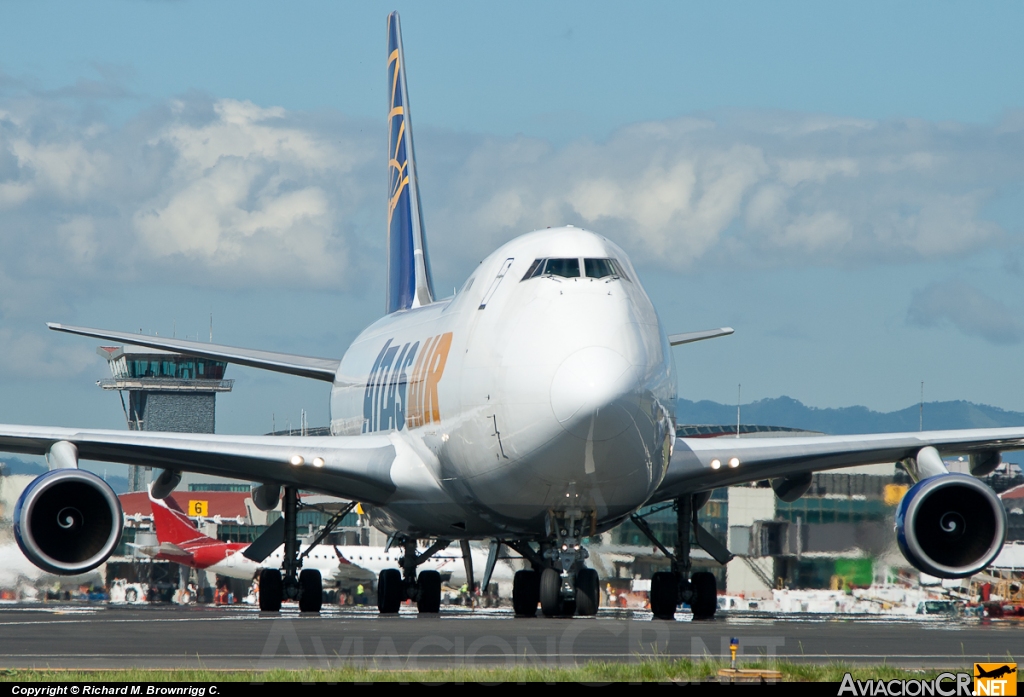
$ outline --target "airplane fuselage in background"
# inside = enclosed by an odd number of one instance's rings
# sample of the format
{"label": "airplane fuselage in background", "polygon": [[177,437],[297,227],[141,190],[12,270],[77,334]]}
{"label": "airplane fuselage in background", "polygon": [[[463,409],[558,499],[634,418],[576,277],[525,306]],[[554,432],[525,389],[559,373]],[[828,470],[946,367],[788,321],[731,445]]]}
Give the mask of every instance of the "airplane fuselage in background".
{"label": "airplane fuselage in background", "polygon": [[[398,548],[387,549],[377,546],[347,545],[343,546],[321,545],[312,550],[304,559],[303,568],[318,569],[325,583],[372,583],[383,569],[399,566],[402,551]],[[205,570],[224,577],[251,580],[262,568],[277,568],[282,564],[283,545],[260,563],[243,556],[248,543],[224,543],[211,539],[211,543],[187,548],[181,553],[162,551],[157,547],[139,547],[148,556],[178,563],[197,569]],[[466,582],[465,569],[461,554],[441,552],[424,561],[421,568],[435,570],[445,575],[451,584],[460,585]],[[495,581],[510,581],[515,570],[507,559],[499,559],[491,578]],[[487,559],[487,552],[473,547],[472,552],[474,568],[483,570]]]}
{"label": "airplane fuselage in background", "polygon": [[[573,511],[584,519],[583,535],[614,527],[651,497],[664,476],[674,442],[676,375],[668,340],[652,305],[624,251],[598,234],[571,227],[538,231],[514,239],[484,259],[454,298],[386,316],[362,332],[343,357],[331,394],[332,434],[346,436],[397,429],[400,466],[390,470],[402,496],[367,510],[374,525],[386,531],[428,536],[487,536],[499,529],[512,534],[545,535],[550,511]],[[538,259],[577,259],[581,276],[540,275],[523,279]],[[586,276],[588,263],[597,270],[607,259],[615,260],[623,275]]]}

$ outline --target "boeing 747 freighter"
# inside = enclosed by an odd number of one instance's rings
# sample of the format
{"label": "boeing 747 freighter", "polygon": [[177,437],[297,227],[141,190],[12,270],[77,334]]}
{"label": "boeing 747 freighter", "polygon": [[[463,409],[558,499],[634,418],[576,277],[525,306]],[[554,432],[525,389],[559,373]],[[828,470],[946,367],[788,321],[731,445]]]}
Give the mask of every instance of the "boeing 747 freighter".
{"label": "boeing 747 freighter", "polygon": [[[56,573],[77,574],[103,563],[120,541],[122,516],[118,499],[100,478],[78,467],[79,458],[162,468],[152,493],[165,498],[185,470],[251,480],[256,504],[268,511],[282,501],[283,521],[251,546],[255,557],[269,555],[283,540],[281,567],[262,571],[260,605],[266,611],[278,610],[283,598],[297,599],[303,611],[318,609],[322,580],[314,569],[302,570],[296,525],[299,489],[359,501],[375,526],[388,534],[403,553],[396,566],[379,572],[379,612],[394,613],[410,598],[424,614],[439,612],[440,584],[436,570],[421,569],[429,557],[456,541],[489,540],[492,562],[505,544],[529,562],[514,578],[513,602],[517,615],[593,615],[598,611],[599,581],[582,541],[634,517],[673,565],[652,578],[651,603],[655,616],[669,619],[681,603],[688,603],[697,619],[714,616],[717,586],[711,573],[690,573],[690,539],[724,564],[732,555],[698,524],[696,514],[715,488],[768,479],[781,499],[792,502],[808,489],[813,471],[898,460],[916,481],[898,507],[896,536],[904,554],[916,568],[938,577],[963,577],[984,569],[1000,551],[1006,532],[1005,512],[996,494],[976,478],[994,470],[1004,450],[1024,448],[1024,428],[766,439],[693,439],[676,437],[677,345],[732,333],[729,328],[672,335],[666,330],[625,251],[598,233],[569,226],[527,232],[497,249],[477,267],[454,296],[440,300],[435,293],[420,201],[399,17],[388,16],[389,173],[385,315],[362,332],[340,358],[315,358],[54,324],[54,330],[221,360],[331,383],[331,437],[265,437],[117,431],[0,425],[0,450],[46,455],[51,469],[26,488],[14,513],[17,542],[36,566]],[[674,501],[680,535],[669,550],[636,514],[642,506]],[[972,476],[947,472],[942,455],[969,454]],[[424,551],[417,548],[417,540],[433,541]]]}

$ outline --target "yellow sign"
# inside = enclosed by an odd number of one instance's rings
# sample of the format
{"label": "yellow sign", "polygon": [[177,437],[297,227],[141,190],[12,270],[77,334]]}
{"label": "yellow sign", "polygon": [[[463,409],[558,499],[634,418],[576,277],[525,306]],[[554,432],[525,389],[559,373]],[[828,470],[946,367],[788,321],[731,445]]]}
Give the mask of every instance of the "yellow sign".
{"label": "yellow sign", "polygon": [[974,695],[981,696],[997,695],[1002,696],[1012,696],[1017,694],[1017,663],[974,663]]}
{"label": "yellow sign", "polygon": [[884,486],[883,495],[884,502],[888,506],[895,506],[899,504],[902,498],[908,489],[908,486],[896,484],[889,484]]}
{"label": "yellow sign", "polygon": [[195,517],[203,517],[208,516],[208,501],[204,500],[190,500],[188,507],[188,515]]}

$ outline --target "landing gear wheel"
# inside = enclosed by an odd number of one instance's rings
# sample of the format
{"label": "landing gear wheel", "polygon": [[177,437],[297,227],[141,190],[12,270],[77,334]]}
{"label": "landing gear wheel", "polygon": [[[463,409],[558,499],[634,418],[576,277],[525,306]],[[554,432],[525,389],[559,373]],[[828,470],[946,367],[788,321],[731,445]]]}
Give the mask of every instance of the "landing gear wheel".
{"label": "landing gear wheel", "polygon": [[260,572],[259,587],[259,600],[260,610],[266,612],[279,612],[281,608],[283,593],[283,586],[281,574],[278,569],[264,569]]}
{"label": "landing gear wheel", "polygon": [[315,569],[304,569],[300,572],[299,581],[300,594],[299,597],[299,605],[300,611],[304,613],[311,612],[319,613],[321,609],[323,600],[322,580],[320,571]]}
{"label": "landing gear wheel", "polygon": [[380,614],[397,614],[401,603],[404,598],[404,586],[401,573],[398,569],[384,569],[379,573],[377,591],[377,603]]}
{"label": "landing gear wheel", "polygon": [[540,579],[540,601],[542,612],[546,617],[558,616],[561,612],[561,599],[560,595],[561,583],[560,574],[552,568],[547,568],[542,571]]}
{"label": "landing gear wheel", "polygon": [[600,601],[600,594],[599,577],[596,569],[584,568],[579,570],[576,576],[576,614],[582,616],[593,616],[597,614]]}
{"label": "landing gear wheel", "polygon": [[440,608],[441,596],[441,580],[439,572],[432,570],[423,570],[418,577],[418,596],[417,605],[419,613],[438,613]]}
{"label": "landing gear wheel", "polygon": [[652,576],[650,593],[649,597],[651,609],[655,618],[670,620],[674,618],[678,600],[678,586],[675,574],[668,572],[657,572]]}
{"label": "landing gear wheel", "polygon": [[691,581],[694,597],[690,604],[694,620],[713,620],[717,607],[717,582],[715,576],[709,572],[699,572],[693,574]]}
{"label": "landing gear wheel", "polygon": [[562,583],[561,576],[555,569],[547,568],[541,573],[540,588],[540,601],[542,612],[546,617],[567,616],[573,616],[575,609],[575,603],[563,601],[561,594],[561,587]]}
{"label": "landing gear wheel", "polygon": [[513,591],[513,607],[516,617],[535,617],[540,594],[540,578],[536,571],[528,569],[517,571],[514,576]]}

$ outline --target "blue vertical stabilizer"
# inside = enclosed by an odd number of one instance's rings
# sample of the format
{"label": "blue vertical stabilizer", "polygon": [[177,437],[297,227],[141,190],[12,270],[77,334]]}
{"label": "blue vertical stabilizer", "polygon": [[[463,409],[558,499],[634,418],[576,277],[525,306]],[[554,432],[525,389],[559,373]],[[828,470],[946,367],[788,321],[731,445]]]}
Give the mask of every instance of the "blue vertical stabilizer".
{"label": "blue vertical stabilizer", "polygon": [[399,15],[393,11],[388,18],[389,142],[389,176],[390,182],[388,209],[387,312],[390,313],[432,303],[434,296],[422,216],[414,150]]}

